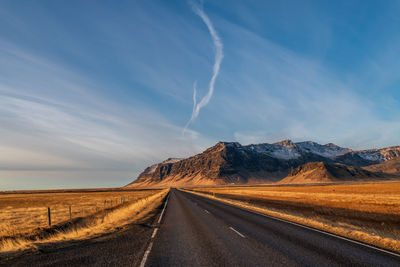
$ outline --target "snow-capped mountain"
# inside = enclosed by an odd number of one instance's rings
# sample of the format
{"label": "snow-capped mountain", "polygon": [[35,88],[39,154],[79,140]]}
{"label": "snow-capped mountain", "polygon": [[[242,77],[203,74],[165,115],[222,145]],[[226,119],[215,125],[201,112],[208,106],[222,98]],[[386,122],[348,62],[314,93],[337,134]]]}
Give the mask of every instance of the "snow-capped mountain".
{"label": "snow-capped mountain", "polygon": [[321,145],[317,143],[310,141],[294,143],[290,140],[285,140],[273,144],[263,143],[265,144],[249,145],[244,147],[259,153],[264,153],[277,158],[289,160],[290,159],[296,159],[300,157],[305,153],[309,153],[332,159],[345,154],[352,151],[351,149],[343,148],[331,143],[325,145]]}
{"label": "snow-capped mountain", "polygon": [[302,142],[296,143],[296,146],[299,147],[302,151],[306,151],[310,153],[316,154],[324,157],[333,159],[339,156],[341,156],[349,152],[351,152],[351,149],[345,148],[340,147],[334,144],[330,143],[323,145],[310,141],[306,141],[308,142]]}
{"label": "snow-capped mountain", "polygon": [[294,143],[290,140],[285,140],[272,144],[265,143],[261,144],[242,146],[258,153],[264,153],[276,158],[289,160],[299,158],[306,153],[317,155],[322,157],[341,162],[341,158],[349,158],[351,156],[366,161],[362,163],[358,162],[349,165],[368,165],[376,163],[380,163],[389,160],[400,157],[400,146],[397,146],[379,149],[373,149],[354,151],[351,149],[338,146],[332,143],[322,145],[312,141],[298,142]]}
{"label": "snow-capped mountain", "polygon": [[323,145],[310,141],[294,143],[290,140],[285,140],[272,144],[266,143],[241,146],[238,142],[220,142],[201,153],[185,159],[170,159],[146,168],[130,186],[167,185],[185,185],[189,184],[196,185],[238,183],[247,183],[253,181],[276,182],[288,175],[292,169],[310,162],[322,162],[330,164],[343,164],[361,167],[381,163],[391,159],[400,158],[400,146],[386,148],[355,151],[330,143]]}

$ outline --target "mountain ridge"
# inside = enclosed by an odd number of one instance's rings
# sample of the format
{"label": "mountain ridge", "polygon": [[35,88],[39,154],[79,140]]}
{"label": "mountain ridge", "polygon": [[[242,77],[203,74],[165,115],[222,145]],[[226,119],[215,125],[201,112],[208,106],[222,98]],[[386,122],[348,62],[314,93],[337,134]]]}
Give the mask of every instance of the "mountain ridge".
{"label": "mountain ridge", "polygon": [[312,141],[307,141],[294,143],[287,139],[271,144],[267,143],[243,145],[237,142],[220,142],[200,153],[184,159],[170,158],[162,162],[152,165],[144,170],[128,187],[140,186],[197,185],[204,185],[260,183],[275,183],[288,176],[293,169],[311,162],[321,162],[329,164],[340,164],[353,166],[358,168],[381,163],[393,159],[400,158],[400,146],[395,146],[379,149],[372,149],[355,151],[351,149],[338,146],[332,143],[322,145]]}

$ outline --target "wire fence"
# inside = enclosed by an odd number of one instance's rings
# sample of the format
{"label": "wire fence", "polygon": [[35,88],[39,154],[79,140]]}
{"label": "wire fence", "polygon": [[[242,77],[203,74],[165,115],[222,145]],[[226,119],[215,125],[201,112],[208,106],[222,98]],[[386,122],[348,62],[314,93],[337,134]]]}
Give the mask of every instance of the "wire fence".
{"label": "wire fence", "polygon": [[47,207],[47,218],[48,226],[51,226],[55,224],[60,223],[64,221],[71,220],[78,217],[86,217],[103,210],[112,208],[123,204],[127,202],[130,198],[124,197],[110,199],[106,200],[102,203],[97,202],[93,203],[86,203],[86,205],[78,205],[74,206],[74,205],[63,206],[57,205],[54,207]]}

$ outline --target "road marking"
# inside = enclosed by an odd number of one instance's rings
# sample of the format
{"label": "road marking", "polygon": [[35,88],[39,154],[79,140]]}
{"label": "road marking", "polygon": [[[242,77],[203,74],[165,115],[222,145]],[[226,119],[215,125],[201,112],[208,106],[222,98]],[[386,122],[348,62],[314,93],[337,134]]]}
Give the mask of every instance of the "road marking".
{"label": "road marking", "polygon": [[[153,245],[153,241],[151,241],[146,251],[140,264],[140,267],[144,267],[146,263],[148,257],[151,251]],[[169,196],[168,194],[168,197],[164,205],[163,209],[159,218],[158,223],[160,223],[165,210],[168,202]],[[158,230],[158,228],[155,228],[152,234],[151,238],[152,240],[155,236]]]}
{"label": "road marking", "polygon": [[144,267],[147,260],[149,254],[153,245],[153,241],[151,242],[150,243],[147,249],[141,262],[140,267]]}
{"label": "road marking", "polygon": [[249,211],[256,214],[261,215],[265,217],[284,222],[294,225],[311,230],[317,232],[334,237],[340,239],[353,243],[366,247],[376,250],[395,256],[400,257],[400,254],[376,247],[354,240],[341,236],[331,233],[320,230],[310,227],[293,222],[278,218],[264,214],[249,210],[243,209],[244,210]]}
{"label": "road marking", "polygon": [[209,214],[211,213],[207,210],[203,210],[207,213]]}
{"label": "road marking", "polygon": [[245,236],[236,230],[232,227],[229,227],[230,229],[243,238],[245,238]]}
{"label": "road marking", "polygon": [[168,197],[166,201],[163,209],[161,214],[160,215],[158,222],[159,223],[160,223],[164,213],[165,209],[166,208],[169,197],[169,194]]}
{"label": "road marking", "polygon": [[155,228],[151,237],[153,239],[155,236],[158,230],[158,228]]}
{"label": "road marking", "polygon": [[[307,229],[327,235],[340,239],[353,243],[366,247],[388,254],[393,256],[400,257],[400,254],[383,249],[376,247],[354,240],[341,236],[331,233],[320,230],[300,224],[286,220],[275,217],[258,212],[248,209],[242,208],[242,207],[220,201],[214,199],[215,202],[216,201],[229,206],[237,208],[242,210],[269,218],[294,225]],[[208,199],[213,200],[213,199],[207,197],[207,200]],[[206,197],[198,195],[196,195],[205,198],[206,198]]]}

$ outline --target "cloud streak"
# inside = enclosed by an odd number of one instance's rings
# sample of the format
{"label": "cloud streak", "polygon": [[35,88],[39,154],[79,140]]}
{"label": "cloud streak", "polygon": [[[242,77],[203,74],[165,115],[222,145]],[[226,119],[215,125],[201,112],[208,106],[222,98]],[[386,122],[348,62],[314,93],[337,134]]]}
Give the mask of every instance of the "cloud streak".
{"label": "cloud streak", "polygon": [[213,74],[209,83],[209,88],[207,93],[197,104],[197,84],[195,83],[193,87],[193,109],[192,114],[190,119],[187,123],[184,128],[183,133],[184,134],[191,123],[199,116],[200,110],[208,104],[213,94],[216,79],[219,73],[221,63],[223,59],[223,44],[211,21],[207,15],[202,8],[193,3],[192,2],[192,7],[194,12],[201,18],[206,25],[212,38],[215,50],[215,60],[213,68]]}
{"label": "cloud streak", "polygon": [[[0,150],[5,153],[0,154],[0,190],[66,187],[120,186],[132,181],[146,166],[170,157],[187,157],[209,146],[209,142],[192,130],[188,130],[187,135],[181,136],[182,127],[174,124],[163,113],[141,104],[137,100],[129,109],[121,109],[114,100],[101,93],[101,84],[61,64],[31,53],[22,47],[0,41],[0,56],[2,60],[0,78]],[[18,77],[24,77],[23,81]],[[203,142],[207,145],[199,144]]]}

